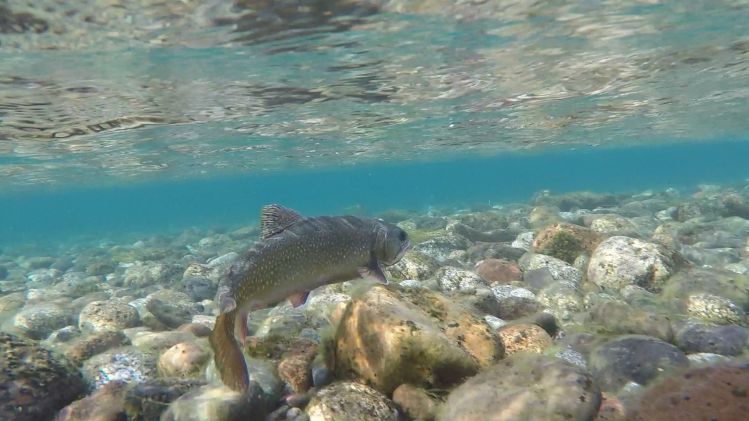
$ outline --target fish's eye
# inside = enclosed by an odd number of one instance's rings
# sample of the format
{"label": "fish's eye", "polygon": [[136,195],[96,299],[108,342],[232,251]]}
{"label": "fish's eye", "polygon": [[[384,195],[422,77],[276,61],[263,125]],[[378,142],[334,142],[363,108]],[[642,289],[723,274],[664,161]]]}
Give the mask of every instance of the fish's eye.
{"label": "fish's eye", "polygon": [[407,235],[405,231],[401,230],[399,233],[399,239],[401,242],[406,241],[407,237]]}

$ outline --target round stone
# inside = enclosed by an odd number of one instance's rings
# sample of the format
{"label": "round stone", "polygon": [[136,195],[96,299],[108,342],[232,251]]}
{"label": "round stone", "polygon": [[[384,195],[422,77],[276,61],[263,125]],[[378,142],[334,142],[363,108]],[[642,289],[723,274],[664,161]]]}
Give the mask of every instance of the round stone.
{"label": "round stone", "polygon": [[139,320],[138,312],[135,308],[125,303],[118,301],[95,301],[86,305],[79,314],[79,327],[81,331],[88,332],[117,331],[137,325]]}

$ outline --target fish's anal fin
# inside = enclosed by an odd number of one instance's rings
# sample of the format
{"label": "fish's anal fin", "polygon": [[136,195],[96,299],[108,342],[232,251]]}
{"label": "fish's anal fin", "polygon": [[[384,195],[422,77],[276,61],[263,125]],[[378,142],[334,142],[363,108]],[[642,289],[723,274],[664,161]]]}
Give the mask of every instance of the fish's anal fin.
{"label": "fish's anal fin", "polygon": [[261,218],[260,222],[261,226],[261,239],[266,239],[282,232],[299,220],[304,218],[302,215],[295,211],[277,204],[271,204],[263,207],[261,211]]}
{"label": "fish's anal fin", "polygon": [[306,303],[308,297],[310,293],[310,291],[302,291],[304,292],[297,293],[292,295],[288,297],[288,299],[291,305],[295,308],[296,308]]}
{"label": "fish's anal fin", "polygon": [[382,270],[379,264],[375,259],[367,266],[358,268],[359,275],[363,278],[367,278],[372,279],[382,284],[387,285],[389,282],[386,276]]}

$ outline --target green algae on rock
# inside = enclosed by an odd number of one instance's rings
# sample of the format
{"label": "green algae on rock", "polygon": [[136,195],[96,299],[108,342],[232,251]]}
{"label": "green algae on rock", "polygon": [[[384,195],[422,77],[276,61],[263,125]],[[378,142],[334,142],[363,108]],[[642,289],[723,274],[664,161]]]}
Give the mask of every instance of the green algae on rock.
{"label": "green algae on rock", "polygon": [[573,419],[578,420],[592,420],[597,411],[602,397],[590,374],[584,369],[554,357],[524,353],[511,356],[473,377],[452,391],[439,412],[437,421],[490,421],[539,420],[560,421]]}

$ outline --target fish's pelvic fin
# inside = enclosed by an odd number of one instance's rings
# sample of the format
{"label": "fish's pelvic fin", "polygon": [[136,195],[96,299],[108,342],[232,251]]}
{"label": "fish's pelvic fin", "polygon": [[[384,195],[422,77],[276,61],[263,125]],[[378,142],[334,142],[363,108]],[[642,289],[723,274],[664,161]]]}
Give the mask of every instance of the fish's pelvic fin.
{"label": "fish's pelvic fin", "polygon": [[310,291],[302,291],[304,292],[297,293],[292,295],[288,297],[288,299],[291,305],[295,308],[296,308],[306,303],[308,297],[310,293]]}
{"label": "fish's pelvic fin", "polygon": [[249,334],[248,324],[247,323],[249,312],[250,311],[243,309],[239,310],[235,319],[234,331],[235,337],[239,337],[240,342],[242,347],[246,346],[247,338]]}
{"label": "fish's pelvic fin", "polygon": [[241,392],[245,391],[249,384],[249,376],[242,351],[234,336],[234,319],[237,314],[236,309],[229,312],[221,314],[217,317],[215,325],[209,339],[210,344],[214,352],[214,361],[218,372],[222,381],[225,385],[233,390]]}
{"label": "fish's pelvic fin", "polygon": [[369,265],[358,269],[359,275],[363,278],[367,278],[372,279],[382,284],[387,285],[389,282],[386,276],[382,270],[378,262],[374,258]]}
{"label": "fish's pelvic fin", "polygon": [[261,217],[260,221],[261,227],[261,239],[266,239],[282,232],[299,220],[303,219],[302,215],[295,211],[277,204],[271,204],[263,207],[261,211]]}
{"label": "fish's pelvic fin", "polygon": [[233,311],[237,306],[236,301],[232,296],[230,291],[228,287],[224,286],[218,288],[217,295],[217,300],[219,307],[219,314],[224,314]]}

